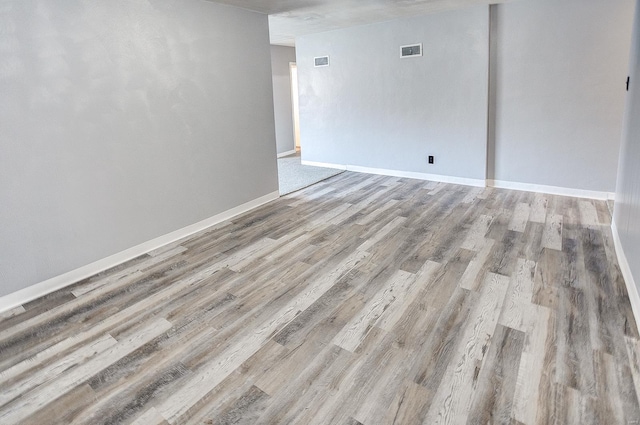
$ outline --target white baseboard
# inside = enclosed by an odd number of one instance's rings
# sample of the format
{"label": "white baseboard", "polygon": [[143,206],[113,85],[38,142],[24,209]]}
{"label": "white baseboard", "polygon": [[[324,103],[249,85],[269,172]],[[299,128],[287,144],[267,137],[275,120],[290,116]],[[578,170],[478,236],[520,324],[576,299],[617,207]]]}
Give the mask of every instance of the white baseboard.
{"label": "white baseboard", "polygon": [[338,164],[309,161],[301,160],[301,164],[304,165],[321,167],[328,168],[344,170],[347,170],[347,166]]}
{"label": "white baseboard", "polygon": [[276,191],[199,222],[159,237],[92,263],[4,296],[0,297],[0,313],[14,308],[58,290],[137,257],[183,238],[194,234],[279,198],[279,192]]}
{"label": "white baseboard", "polygon": [[524,183],[495,180],[487,180],[487,186],[491,187],[541,193],[556,195],[602,200],[613,200],[615,197],[615,193],[577,189],[543,185]]}
{"label": "white baseboard", "polygon": [[495,180],[483,180],[414,172],[383,169],[351,165],[347,165],[309,161],[302,160],[301,163],[305,165],[331,168],[364,173],[432,181],[456,184],[479,187],[491,187],[532,192],[600,200],[615,200],[615,193],[580,189],[576,189],[552,186]]}
{"label": "white baseboard", "polygon": [[350,165],[345,165],[307,161],[301,161],[302,165],[306,165],[338,169],[349,171],[372,174],[414,179],[456,184],[479,187],[486,187],[485,180],[481,179],[474,179],[450,176],[406,171],[392,170]]}
{"label": "white baseboard", "polygon": [[635,281],[628,261],[622,245],[614,219],[611,226],[617,258],[626,286],[638,329],[640,329],[640,293]]}
{"label": "white baseboard", "polygon": [[277,158],[285,157],[291,155],[295,154],[297,152],[294,148],[294,150],[292,150],[278,154],[277,153]]}

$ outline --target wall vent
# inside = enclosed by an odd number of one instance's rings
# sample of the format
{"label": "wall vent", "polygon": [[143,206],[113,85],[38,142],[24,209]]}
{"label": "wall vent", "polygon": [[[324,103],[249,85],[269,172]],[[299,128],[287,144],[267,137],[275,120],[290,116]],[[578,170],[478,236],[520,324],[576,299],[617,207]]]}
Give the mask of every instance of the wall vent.
{"label": "wall vent", "polygon": [[329,66],[329,56],[324,56],[320,57],[315,57],[314,60],[314,66],[317,67],[324,67]]}
{"label": "wall vent", "polygon": [[409,45],[399,47],[400,48],[400,57],[402,58],[413,57],[417,57],[422,56],[422,43],[417,44]]}

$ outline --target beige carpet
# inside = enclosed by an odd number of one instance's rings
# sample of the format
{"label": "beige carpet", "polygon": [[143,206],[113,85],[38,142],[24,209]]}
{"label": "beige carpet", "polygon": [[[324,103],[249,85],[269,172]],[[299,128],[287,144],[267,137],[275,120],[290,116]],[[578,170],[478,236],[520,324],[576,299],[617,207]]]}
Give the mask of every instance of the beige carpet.
{"label": "beige carpet", "polygon": [[302,165],[300,153],[278,159],[279,191],[282,196],[312,185],[328,178],[344,172],[344,170],[312,166]]}

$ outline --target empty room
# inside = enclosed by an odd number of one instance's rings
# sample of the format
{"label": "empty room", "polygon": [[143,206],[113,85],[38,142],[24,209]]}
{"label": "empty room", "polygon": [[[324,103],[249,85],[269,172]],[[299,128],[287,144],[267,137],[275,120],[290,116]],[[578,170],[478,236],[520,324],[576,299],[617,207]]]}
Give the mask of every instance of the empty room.
{"label": "empty room", "polygon": [[321,424],[354,425],[413,424],[601,425],[640,424],[640,0],[108,0],[1,0],[0,5],[0,424]]}

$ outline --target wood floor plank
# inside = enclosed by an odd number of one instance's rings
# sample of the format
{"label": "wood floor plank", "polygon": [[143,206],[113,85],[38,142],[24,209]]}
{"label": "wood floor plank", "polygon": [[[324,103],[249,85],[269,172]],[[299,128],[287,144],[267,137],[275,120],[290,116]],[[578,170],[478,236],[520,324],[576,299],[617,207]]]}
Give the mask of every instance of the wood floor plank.
{"label": "wood floor plank", "polygon": [[553,331],[554,323],[551,311],[547,308],[535,305],[531,312],[533,316],[529,322],[531,326],[527,333],[528,337],[525,341],[523,348],[514,395],[514,404],[512,417],[523,424],[536,424],[539,416],[540,400],[548,395],[543,392],[542,380],[549,381],[549,375],[554,372],[550,368],[554,359],[555,334]]}
{"label": "wood floor plank", "polygon": [[557,382],[580,391],[584,396],[596,397],[595,387],[593,357],[591,350],[586,350],[581,347],[590,347],[590,335],[588,319],[582,314],[587,308],[584,292],[580,289],[562,288],[560,292],[560,301],[563,305],[559,307],[567,313],[558,316],[558,339]]}
{"label": "wood floor plank", "polygon": [[322,197],[327,194],[335,191],[335,189],[331,187],[325,187],[327,188],[323,188],[317,192],[306,196],[305,197],[291,203],[289,203],[290,208],[291,207],[295,207],[301,204],[302,203],[317,199]]}
{"label": "wood floor plank", "polygon": [[325,404],[316,413],[315,417],[302,423],[318,424],[327,423],[341,423],[352,417],[360,421],[357,415],[361,407],[368,404],[372,393],[377,392],[379,381],[375,375],[371,374],[371,370],[378,370],[380,374],[392,373],[399,365],[397,361],[405,356],[402,348],[395,344],[393,336],[376,327],[374,327],[358,350],[354,359],[342,369],[339,381],[343,386],[340,394],[331,395]]}
{"label": "wood floor plank", "polygon": [[509,230],[520,232],[524,232],[526,228],[529,218],[531,212],[531,208],[529,204],[525,203],[519,203],[516,207],[511,220],[509,224],[508,229]]}
{"label": "wood floor plank", "polygon": [[509,423],[513,408],[514,392],[526,333],[513,329],[498,324],[485,362],[480,369],[475,385],[477,389],[473,396],[473,400],[466,424],[483,425],[491,422],[498,423]]}
{"label": "wood floor plank", "polygon": [[275,340],[281,343],[285,342],[287,347],[290,351],[280,360],[279,364],[266,371],[255,381],[255,385],[269,395],[274,395],[285,387],[290,381],[291,377],[303,372],[315,359],[331,341],[341,324],[345,324],[365,305],[359,297],[355,296],[342,303],[331,316],[323,320],[306,334],[293,336],[291,331],[287,332],[287,327],[277,335]]}
{"label": "wood floor plank", "polygon": [[[34,317],[24,321],[4,331],[0,332],[0,346],[11,344],[20,339],[27,330],[50,327],[52,322],[59,324],[65,319],[73,316],[79,312],[84,312],[87,308],[110,298],[113,293],[120,291],[120,293],[126,293],[126,287],[135,283],[140,286],[145,279],[139,280],[135,272],[136,277],[132,279],[121,279],[105,287],[98,288],[87,294],[52,309],[43,314]],[[204,275],[213,273],[221,269],[221,265],[215,264],[208,267],[203,272]],[[184,285],[183,281],[179,286]]]}
{"label": "wood floor plank", "polygon": [[528,332],[531,327],[531,321],[534,316],[532,300],[536,262],[520,259],[517,268],[515,276],[512,276],[507,291],[507,295],[498,322],[504,326],[524,332]]}
{"label": "wood floor plank", "polygon": [[361,312],[348,323],[344,327],[334,338],[333,343],[348,351],[354,352],[364,339],[371,328],[380,320],[382,315],[391,309],[395,302],[400,300],[402,294],[406,293],[415,279],[415,275],[400,270],[394,274],[388,282],[363,308]]}
{"label": "wood floor plank", "polygon": [[[471,315],[473,319],[466,327],[458,351],[447,369],[446,377],[441,384],[435,396],[425,422],[431,424],[441,424],[462,423],[466,422],[471,406],[473,382],[476,377],[476,367],[483,362],[491,337],[494,332],[509,282],[507,277],[493,274],[489,274],[483,286],[482,295],[475,310]],[[456,394],[455,399],[450,396]]]}
{"label": "wood floor plank", "polygon": [[[415,273],[429,260],[442,263],[442,259],[448,259],[457,254],[460,241],[466,237],[466,233],[481,210],[480,208],[472,208],[468,205],[459,203],[460,197],[454,194],[442,198],[441,201],[425,208],[424,213],[411,222],[411,227],[414,231],[409,239],[417,248],[401,263],[400,268],[411,273]],[[455,220],[446,220],[445,217],[455,217]],[[411,211],[415,210],[414,206]]]}
{"label": "wood floor plank", "polygon": [[259,349],[266,340],[274,335],[279,328],[283,327],[293,319],[298,311],[304,310],[316,300],[332,286],[340,276],[354,267],[362,258],[366,257],[366,253],[357,251],[353,255],[344,260],[333,272],[323,277],[307,291],[295,299],[274,315],[273,319],[257,328],[248,338],[231,347],[220,355],[218,360],[208,365],[194,377],[189,385],[179,390],[159,407],[159,411],[170,423],[174,423],[192,406],[222,381],[228,375]]}
{"label": "wood floor plank", "polygon": [[495,190],[491,187],[486,187],[478,196],[479,199],[486,199],[490,197],[494,191]]}
{"label": "wood floor plank", "polygon": [[391,232],[399,226],[403,224],[406,219],[403,217],[396,217],[372,237],[367,239],[358,249],[362,251],[366,251],[376,244]]}
{"label": "wood floor plank", "polygon": [[580,215],[581,224],[584,226],[599,226],[600,222],[597,210],[595,206],[589,201],[585,200],[580,200],[582,201],[578,201],[578,204]]}
{"label": "wood floor plank", "polygon": [[483,193],[485,189],[483,188],[476,188],[469,191],[468,191],[467,195],[463,198],[462,203],[463,203],[467,204],[472,203]]}
{"label": "wood floor plank", "polygon": [[143,261],[137,262],[134,267],[128,268],[114,274],[109,275],[103,279],[101,279],[85,284],[77,286],[71,293],[77,297],[88,293],[102,286],[108,286],[111,282],[116,282],[122,279],[136,278],[142,276],[144,271],[150,270],[149,268],[187,251],[187,248],[181,246],[177,246],[170,250],[158,253]]}
{"label": "wood floor plank", "polygon": [[561,283],[564,275],[562,268],[563,260],[563,253],[553,249],[543,248],[536,265],[532,302],[536,304],[557,310],[559,303]]}
{"label": "wood floor plank", "polygon": [[204,423],[224,425],[237,424],[254,424],[257,419],[265,408],[269,400],[269,396],[253,385],[249,390],[242,395],[235,403],[216,415],[215,419],[204,420]]}
{"label": "wood floor plank", "polygon": [[394,399],[397,392],[401,390],[405,375],[408,368],[407,362],[402,360],[409,357],[407,350],[395,346],[387,351],[390,357],[385,357],[383,361],[379,363],[379,368],[376,379],[372,381],[367,391],[367,396],[362,398],[362,402],[358,403],[359,407],[352,416],[362,424],[375,423],[381,419]]}
{"label": "wood floor plank", "polygon": [[560,215],[554,214],[548,216],[543,235],[542,240],[542,247],[555,250],[562,251],[562,231],[563,217]]}
{"label": "wood floor plank", "polygon": [[70,391],[56,399],[54,403],[50,403],[41,409],[32,414],[20,422],[21,425],[38,425],[54,423],[63,424],[68,424],[72,423],[72,419],[77,412],[77,406],[81,406],[90,403],[96,399],[95,394],[90,386],[86,384],[79,384]]}
{"label": "wood floor plank", "polygon": [[635,339],[636,338],[625,337],[625,341],[627,345],[628,354],[629,362],[629,367],[633,380],[635,388],[636,396],[638,399],[640,396],[640,341]]}
{"label": "wood floor plank", "polygon": [[546,195],[540,193],[536,193],[534,197],[533,205],[531,206],[531,210],[529,219],[531,222],[544,224],[546,221],[547,208],[548,200]]}
{"label": "wood floor plank", "polygon": [[[179,362],[174,363],[167,367],[151,367],[143,364],[145,347],[141,347],[101,373],[99,378],[95,377],[90,380],[90,384],[96,394],[96,401],[90,405],[84,406],[73,419],[72,424],[77,425],[89,425],[97,423],[107,423],[112,424],[128,422],[142,411],[146,411],[150,399],[164,399],[169,391],[168,387],[174,384],[178,385],[188,379],[190,372],[184,365]],[[103,376],[112,374],[113,370],[122,365],[126,372],[121,379],[128,379],[135,378],[134,382],[118,391],[115,386],[111,386],[106,391],[100,388],[95,381]]]}
{"label": "wood floor plank", "polygon": [[639,399],[633,378],[630,366],[616,354],[614,358],[613,366],[616,373],[616,381],[618,385],[618,392],[624,413],[625,421],[629,422],[633,422],[636,418],[640,418],[640,407],[638,404]]}
{"label": "wood floor plank", "polygon": [[7,319],[12,318],[26,311],[23,306],[19,306],[1,313],[0,314],[0,320],[4,320]]}
{"label": "wood floor plank", "polygon": [[358,362],[358,356],[334,345],[328,345],[318,355],[314,361],[309,363],[302,373],[290,380],[289,385],[283,387],[281,392],[274,397],[274,401],[262,414],[255,423],[257,424],[290,423],[307,423],[327,421],[328,413],[340,398],[335,398],[339,393],[338,389],[347,384],[348,372],[354,369]]}
{"label": "wood floor plank", "polygon": [[482,215],[479,220],[475,221],[466,238],[462,244],[461,248],[473,251],[477,251],[481,249],[484,245],[485,237],[493,220],[493,217],[485,215]]}
{"label": "wood floor plank", "polygon": [[595,399],[598,406],[596,410],[598,423],[607,423],[607,422],[620,424],[626,422],[624,410],[617,383],[617,379],[615,367],[615,361],[612,355],[604,352],[594,351],[593,354],[594,358],[594,362],[596,389],[598,397]]}
{"label": "wood floor plank", "polygon": [[386,331],[391,331],[401,319],[406,312],[415,302],[420,295],[425,295],[425,289],[433,280],[441,267],[441,264],[429,261],[422,267],[415,276],[409,274],[405,275],[410,281],[407,289],[398,293],[398,298],[392,303],[390,308],[384,311],[381,317],[374,325]]}
{"label": "wood floor plank", "polygon": [[491,239],[484,239],[484,245],[471,261],[460,281],[460,287],[474,291],[478,291],[487,271],[486,263],[493,250],[495,242]]}
{"label": "wood floor plank", "polygon": [[518,249],[517,258],[522,258],[536,262],[537,262],[541,253],[542,237],[544,229],[544,224],[534,223],[529,221],[521,239],[521,245]]}
{"label": "wood floor plank", "polygon": [[151,408],[135,420],[131,425],[164,425],[169,424],[155,408]]}
{"label": "wood floor plank", "polygon": [[346,172],[136,258],[0,315],[0,423],[95,424],[330,424],[503,423],[512,425],[629,424],[640,418],[640,337],[615,251],[609,206],[600,201]]}
{"label": "wood floor plank", "polygon": [[[514,212],[509,208],[503,208],[505,207],[497,209],[492,215],[493,219],[485,237],[497,241],[503,241],[506,237],[507,233],[517,233],[508,228]],[[515,195],[506,199],[503,205],[508,205],[508,203],[515,203]]]}
{"label": "wood floor plank", "polygon": [[597,340],[596,344],[602,351],[612,354],[626,352],[626,348],[622,339],[617,337],[619,333],[623,333],[627,325],[627,318],[620,314],[620,310],[617,305],[619,300],[617,294],[619,290],[616,286],[616,282],[610,268],[609,258],[607,258],[602,231],[598,226],[587,226],[582,232],[581,237],[589,294],[593,298],[590,302],[593,307],[592,311],[597,320]]}
{"label": "wood floor plank", "polygon": [[441,191],[445,189],[445,184],[443,183],[438,183],[430,190],[429,194],[431,195],[435,195],[439,193]]}
{"label": "wood floor plank", "polygon": [[290,350],[270,340],[257,352],[245,362],[241,366],[236,372],[230,375],[210,393],[199,401],[189,412],[188,416],[182,423],[200,425],[211,422],[215,423],[215,419],[235,406],[243,395],[250,391],[258,377],[288,354]]}
{"label": "wood floor plank", "polygon": [[423,386],[410,381],[404,381],[402,389],[398,391],[395,398],[388,408],[382,423],[395,425],[421,423],[424,412],[425,404],[424,400],[431,399],[433,396],[429,390]]}
{"label": "wood floor plank", "polygon": [[30,411],[37,411],[74,388],[79,382],[83,382],[97,372],[138,348],[157,336],[171,328],[171,324],[162,318],[149,324],[128,339],[120,342],[67,374],[46,385],[42,386],[11,403],[0,413],[0,421],[7,424],[17,423],[28,417]]}
{"label": "wood floor plank", "polygon": [[107,334],[100,338],[90,344],[84,346],[59,361],[42,368],[37,375],[29,376],[22,380],[9,384],[3,384],[3,390],[0,394],[0,407],[8,403],[34,388],[54,379],[71,368],[75,367],[107,349],[118,343],[114,338]]}
{"label": "wood floor plank", "polygon": [[[184,290],[212,276],[220,270],[220,266],[215,263],[183,279],[177,284],[171,286],[150,296],[142,301],[126,308],[104,320],[90,327],[39,352],[34,356],[18,363],[0,372],[0,382],[14,377],[55,356],[60,354],[73,347],[111,330],[116,326],[131,319],[140,319],[142,315],[151,313],[165,302],[174,297]],[[24,331],[21,327],[17,332]],[[46,317],[40,319],[46,321]]]}
{"label": "wood floor plank", "polygon": [[[451,362],[455,355],[464,335],[462,331],[465,324],[470,320],[470,316],[478,302],[479,294],[458,288],[453,293],[441,312],[437,311],[432,313],[434,317],[425,316],[423,320],[418,323],[418,329],[429,327],[430,331],[425,331],[426,336],[418,334],[421,339],[421,343],[416,350],[420,360],[413,365],[409,375],[415,382],[428,388],[431,398],[423,400],[423,408],[429,408],[431,400],[440,386],[447,373],[447,367]],[[424,419],[426,411],[420,417]]]}

